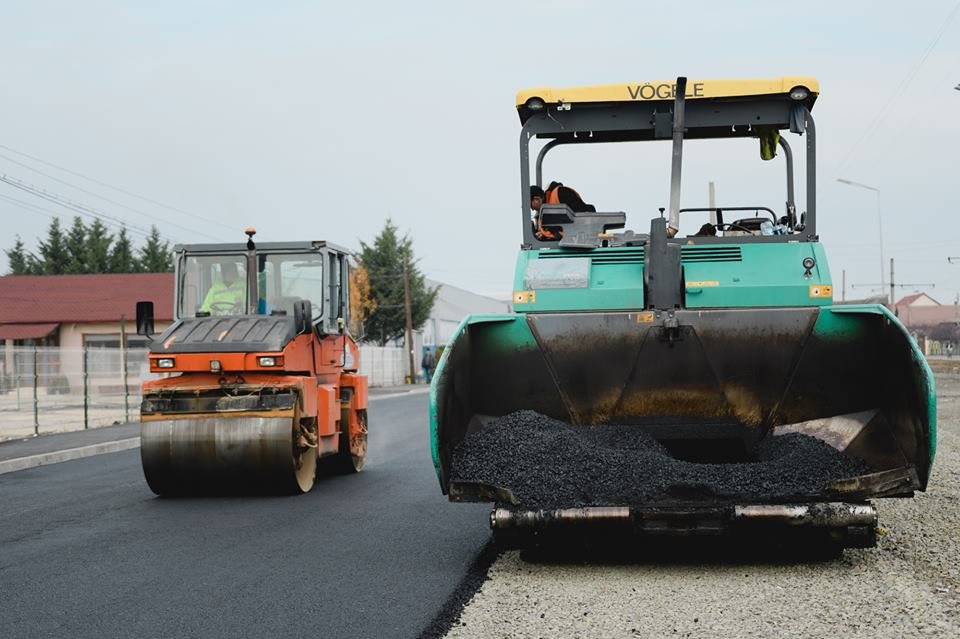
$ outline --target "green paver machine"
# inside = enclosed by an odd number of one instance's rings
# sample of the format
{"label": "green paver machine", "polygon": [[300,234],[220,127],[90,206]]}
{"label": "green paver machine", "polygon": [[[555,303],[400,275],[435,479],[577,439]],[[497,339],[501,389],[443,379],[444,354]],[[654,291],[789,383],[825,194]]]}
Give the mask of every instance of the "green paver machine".
{"label": "green paver machine", "polygon": [[[638,531],[681,533],[730,531],[753,525],[820,528],[845,545],[874,546],[877,515],[870,498],[909,496],[927,486],[936,444],[934,380],[922,354],[897,318],[882,305],[835,305],[826,255],[817,233],[815,128],[811,111],[820,89],[814,77],[785,77],[775,79],[654,82],[560,89],[538,88],[519,92],[521,246],[513,286],[514,314],[467,316],[438,362],[431,390],[431,445],[440,486],[452,501],[496,501],[490,520],[495,531],[536,530],[601,521]],[[818,495],[786,500],[767,500],[760,486],[754,499],[729,502],[706,492],[644,503],[583,505],[546,510],[519,503],[509,487],[460,480],[453,462],[455,449],[469,435],[499,417],[526,408],[586,429],[599,424],[634,424],[662,441],[685,442],[688,458],[705,463],[723,463],[712,456],[733,441],[759,441],[776,434],[804,432],[861,461],[869,472],[828,483]],[[669,211],[652,212],[649,232],[625,231],[626,213],[574,210],[565,203],[545,203],[540,209],[540,227],[554,231],[547,241],[530,220],[530,184],[543,185],[543,159],[555,146],[653,141],[673,140]],[[680,209],[680,180],[684,139],[757,138],[764,160],[780,154],[786,163],[786,207],[778,213],[764,206]],[[794,193],[794,158],[787,136],[806,142],[805,211],[798,213]],[[680,219],[711,219],[696,234],[681,236]],[[531,141],[542,141],[531,175]]]}

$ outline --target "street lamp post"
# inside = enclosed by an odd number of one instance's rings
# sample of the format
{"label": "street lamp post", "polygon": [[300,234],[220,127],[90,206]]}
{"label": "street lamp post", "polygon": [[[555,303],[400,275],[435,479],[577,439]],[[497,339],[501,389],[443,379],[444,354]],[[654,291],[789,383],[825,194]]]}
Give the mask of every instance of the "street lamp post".
{"label": "street lamp post", "polygon": [[[882,218],[880,202],[880,189],[861,183],[837,177],[837,181],[843,184],[868,190],[874,192],[876,196],[878,223],[879,247],[880,253],[880,264],[881,284],[885,289],[886,283],[885,277],[882,226]],[[889,303],[893,304],[892,298]]]}

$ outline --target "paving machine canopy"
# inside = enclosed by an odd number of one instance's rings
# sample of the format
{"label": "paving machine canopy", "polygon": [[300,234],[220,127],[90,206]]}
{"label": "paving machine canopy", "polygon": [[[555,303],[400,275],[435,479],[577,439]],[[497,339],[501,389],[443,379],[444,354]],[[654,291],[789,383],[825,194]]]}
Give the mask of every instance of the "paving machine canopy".
{"label": "paving machine canopy", "polygon": [[[712,236],[699,234],[682,238],[684,244],[816,241],[815,172],[815,129],[811,111],[820,89],[815,77],[788,77],[754,80],[678,80],[565,88],[538,88],[519,91],[515,100],[522,127],[520,136],[521,208],[524,248],[626,246],[645,244],[645,234],[607,232],[624,226],[624,212],[578,212],[557,204],[548,205],[542,212],[552,217],[553,227],[561,229],[565,240],[540,240],[530,222],[530,186],[545,187],[542,168],[544,158],[555,146],[673,139],[673,158],[668,233],[673,239],[679,228],[679,214],[712,212],[718,233]],[[742,206],[713,209],[679,209],[679,195],[683,139],[758,138],[763,159],[771,159],[781,150],[786,162],[786,207],[779,215],[766,206]],[[794,192],[793,152],[782,131],[806,137],[806,211],[797,214]],[[537,154],[533,176],[530,169],[531,141],[534,137],[546,141]],[[652,218],[658,214],[651,207]]]}

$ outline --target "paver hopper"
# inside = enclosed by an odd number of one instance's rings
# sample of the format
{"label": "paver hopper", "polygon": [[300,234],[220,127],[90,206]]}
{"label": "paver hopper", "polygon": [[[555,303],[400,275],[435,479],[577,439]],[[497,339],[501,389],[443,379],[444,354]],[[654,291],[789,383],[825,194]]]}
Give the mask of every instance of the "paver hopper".
{"label": "paver hopper", "polygon": [[[452,501],[496,501],[491,521],[495,531],[539,530],[604,522],[652,533],[721,533],[752,525],[819,528],[846,545],[874,545],[877,515],[870,498],[908,496],[927,486],[935,448],[934,381],[924,358],[900,322],[882,305],[834,305],[827,259],[816,232],[814,123],[810,112],[819,90],[814,78],[794,77],[770,80],[678,82],[520,91],[523,244],[514,280],[514,314],[466,317],[442,355],[430,390],[433,457],[441,487]],[[553,229],[554,240],[545,240],[530,222],[530,139],[547,140],[536,160],[536,182],[541,183],[543,157],[556,145],[674,139],[670,213],[653,217],[649,233],[624,232],[625,213],[575,211],[563,204],[541,206],[541,226]],[[762,206],[680,209],[679,186],[683,139],[759,137],[765,158],[779,147],[787,162],[787,203],[782,215]],[[479,434],[524,409],[571,425],[562,437],[581,437],[608,424],[655,439],[671,462],[673,475],[639,465],[628,472],[559,453],[525,457]],[[848,473],[816,476],[820,469],[803,461],[758,481],[750,471],[756,449],[791,433],[814,438],[849,461]],[[793,191],[793,153],[782,132],[806,136],[806,211],[798,216]],[[656,484],[650,488],[625,486],[619,501],[595,496],[589,489],[613,476],[624,484]],[[492,468],[499,459],[535,459],[538,467],[506,468],[507,474],[475,474],[483,456]],[[681,216],[710,213],[712,224],[689,236],[678,234]],[[538,476],[539,490],[520,490],[526,478]],[[541,498],[566,489],[562,499]]]}

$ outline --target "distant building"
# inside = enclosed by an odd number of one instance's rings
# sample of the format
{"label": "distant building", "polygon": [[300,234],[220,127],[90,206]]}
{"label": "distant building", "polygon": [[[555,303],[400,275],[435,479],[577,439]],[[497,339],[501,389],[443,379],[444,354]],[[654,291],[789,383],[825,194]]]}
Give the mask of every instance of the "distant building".
{"label": "distant building", "polygon": [[0,347],[0,372],[6,372],[11,365],[13,348],[25,346],[57,346],[78,351],[83,347],[100,348],[119,347],[121,337],[121,316],[126,319],[128,347],[146,347],[146,339],[136,335],[135,316],[136,302],[140,300],[154,301],[156,329],[158,333],[171,323],[173,314],[174,277],[172,273],[143,273],[139,274],[30,275],[9,275],[0,277]]}
{"label": "distant building", "polygon": [[440,288],[431,314],[422,328],[422,345],[434,348],[448,343],[460,323],[466,315],[483,313],[487,314],[508,313],[512,311],[511,302],[478,294],[448,284],[427,280],[427,286]]}
{"label": "distant building", "polygon": [[926,293],[916,293],[904,297],[895,304],[895,312],[903,324],[911,328],[929,328],[944,324],[960,322],[960,313],[956,304],[943,305]]}

